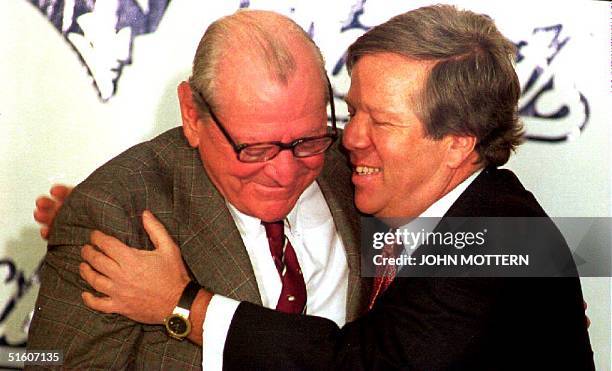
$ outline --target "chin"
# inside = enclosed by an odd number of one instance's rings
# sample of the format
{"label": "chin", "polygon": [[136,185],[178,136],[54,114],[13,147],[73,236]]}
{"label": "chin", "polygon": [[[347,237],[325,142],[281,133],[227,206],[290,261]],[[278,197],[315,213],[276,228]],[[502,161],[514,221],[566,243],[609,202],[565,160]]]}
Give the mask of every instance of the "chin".
{"label": "chin", "polygon": [[271,222],[281,220],[285,218],[289,214],[295,205],[295,201],[290,205],[286,202],[274,202],[268,205],[263,206],[260,213],[259,211],[255,216],[265,222]]}
{"label": "chin", "polygon": [[366,199],[366,197],[355,197],[355,205],[359,211],[365,214],[372,215],[376,213],[377,209],[372,203],[367,201],[371,201]]}
{"label": "chin", "polygon": [[264,222],[273,222],[281,220],[284,220],[290,211],[291,210],[284,212],[274,213],[266,212],[265,214],[257,216]]}

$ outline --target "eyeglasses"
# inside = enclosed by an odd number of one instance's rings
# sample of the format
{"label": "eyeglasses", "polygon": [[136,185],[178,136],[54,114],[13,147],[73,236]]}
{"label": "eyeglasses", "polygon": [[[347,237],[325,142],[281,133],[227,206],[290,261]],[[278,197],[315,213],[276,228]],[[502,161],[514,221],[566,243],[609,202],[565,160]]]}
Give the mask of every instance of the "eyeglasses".
{"label": "eyeglasses", "polygon": [[332,126],[331,131],[324,135],[300,138],[288,143],[276,141],[238,144],[232,139],[229,133],[215,114],[211,107],[206,101],[199,90],[190,83],[192,90],[196,92],[208,111],[213,121],[233,148],[239,161],[248,163],[263,162],[270,160],[277,156],[283,150],[291,150],[294,156],[298,158],[304,158],[320,154],[327,151],[337,138],[338,134],[337,132],[333,92],[328,78],[327,82],[330,101],[330,106]]}

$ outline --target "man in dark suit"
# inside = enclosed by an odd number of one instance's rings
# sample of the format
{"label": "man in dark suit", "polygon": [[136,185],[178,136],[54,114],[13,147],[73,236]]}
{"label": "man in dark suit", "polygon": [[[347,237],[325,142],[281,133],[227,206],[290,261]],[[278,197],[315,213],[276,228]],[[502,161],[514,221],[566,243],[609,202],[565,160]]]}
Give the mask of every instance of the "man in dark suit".
{"label": "man in dark suit", "polygon": [[[505,163],[520,139],[521,127],[516,118],[520,87],[512,65],[514,46],[498,32],[491,18],[446,6],[430,6],[399,15],[367,32],[349,48],[347,62],[351,75],[351,86],[347,98],[351,119],[345,129],[343,143],[348,150],[354,168],[355,202],[360,211],[380,217],[546,217],[545,213],[534,198],[510,171],[496,169]],[[397,277],[387,286],[383,277],[377,277],[374,286],[375,297],[371,312],[341,328],[323,319],[303,316],[283,316],[247,303],[241,303],[234,314],[225,345],[224,364],[227,369],[238,369],[242,363],[265,369],[310,369],[519,370],[593,370],[593,360],[583,312],[580,284],[578,277],[536,278]],[[563,243],[555,245],[559,254],[568,255],[567,246]],[[411,266],[402,267],[410,275]]]}
{"label": "man in dark suit", "polygon": [[[211,24],[197,49],[191,78],[177,87],[184,125],[132,148],[102,166],[73,190],[59,213],[49,237],[49,249],[40,272],[41,286],[29,335],[28,349],[62,349],[65,367],[83,369],[198,369],[202,367],[202,348],[183,338],[202,338],[202,329],[193,332],[180,327],[198,315],[188,315],[191,303],[202,300],[184,290],[190,281],[231,298],[288,311],[295,301],[303,301],[298,312],[313,313],[344,323],[362,312],[367,301],[358,269],[358,220],[350,189],[350,168],[334,143],[337,128],[327,128],[326,103],[331,97],[320,53],[304,31],[289,19],[270,12],[242,11]],[[124,243],[145,250],[153,248],[140,222],[145,208],[161,219],[182,250],[157,261],[146,251],[141,251],[137,261],[153,262],[181,273],[177,280],[161,277],[151,281],[154,290],[140,292],[132,298],[147,307],[165,307],[157,298],[172,298],[165,318],[152,317],[136,322],[120,315],[101,314],[90,310],[83,304],[97,301],[93,295],[80,296],[82,291],[92,289],[78,275],[92,268],[82,264],[80,247],[89,242],[92,229],[111,234]],[[289,268],[287,242],[279,259],[299,278],[286,284],[284,272],[276,272],[270,255],[268,225],[275,222],[287,236],[300,266]],[[97,260],[90,265],[99,270],[135,266],[130,260],[118,258],[112,261]],[[306,293],[281,305],[282,290],[293,283]],[[149,280],[148,276],[134,268],[134,281]],[[91,285],[103,293],[108,286],[101,280]],[[92,247],[81,254],[85,259],[97,253]],[[284,29],[283,35],[274,35],[278,28]],[[166,319],[167,327],[157,325]]]}
{"label": "man in dark suit", "polygon": [[[352,80],[347,99],[351,118],[345,129],[343,143],[350,153],[356,206],[363,212],[382,218],[451,217],[547,217],[538,203],[510,171],[496,169],[505,163],[520,140],[521,128],[517,118],[517,104],[521,89],[512,65],[514,46],[500,34],[489,17],[447,6],[430,6],[400,15],[368,31],[349,48],[347,61]],[[593,370],[594,366],[583,311],[580,284],[577,277],[551,278],[396,277],[389,274],[374,278],[371,310],[366,315],[341,327],[324,318],[279,313],[245,302],[237,303],[224,344],[224,369],[382,369],[446,370],[535,369]],[[117,274],[100,272],[86,276],[89,282],[102,278],[117,282],[116,292],[105,299],[127,310],[118,299],[130,293],[131,288],[117,280]],[[204,323],[215,320],[207,317],[208,303],[219,295],[202,288],[203,301],[196,310],[204,312]],[[173,245],[170,239],[159,240],[164,236],[162,225],[149,229],[160,248]],[[557,230],[553,241],[558,253],[568,255],[567,248]],[[411,267],[404,267],[401,276],[409,276]],[[156,308],[134,307],[144,311],[159,312]],[[99,301],[92,308],[106,311]],[[572,263],[567,270],[576,272]]]}

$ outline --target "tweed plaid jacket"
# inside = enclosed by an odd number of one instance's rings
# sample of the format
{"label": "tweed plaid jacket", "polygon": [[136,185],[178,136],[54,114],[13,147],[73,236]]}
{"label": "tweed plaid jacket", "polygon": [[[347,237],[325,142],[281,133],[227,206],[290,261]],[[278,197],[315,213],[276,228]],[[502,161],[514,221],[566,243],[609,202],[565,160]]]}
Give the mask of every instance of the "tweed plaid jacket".
{"label": "tweed plaid jacket", "polygon": [[[132,147],[98,169],[74,190],[57,217],[49,241],[48,250],[40,271],[41,285],[28,340],[28,349],[61,349],[64,355],[64,367],[83,369],[133,369],[144,370],[167,369],[201,369],[201,347],[187,341],[178,341],[167,337],[164,326],[139,324],[119,315],[98,313],[85,307],[80,296],[83,290],[94,291],[79,277],[80,247],[89,241],[89,233],[95,229],[114,236],[130,246],[151,250],[153,246],[140,223],[142,211],[149,208],[162,222],[181,249],[183,258],[194,278],[207,289],[234,299],[262,304],[250,261],[240,235],[222,197],[207,177],[197,150],[189,147],[180,127],[170,130],[151,140]],[[368,284],[359,278],[359,218],[353,203],[353,190],[346,160],[336,146],[326,154],[326,164],[317,181],[330,209],[338,232],[344,242],[349,269],[349,288],[347,300],[347,322],[365,310]]]}

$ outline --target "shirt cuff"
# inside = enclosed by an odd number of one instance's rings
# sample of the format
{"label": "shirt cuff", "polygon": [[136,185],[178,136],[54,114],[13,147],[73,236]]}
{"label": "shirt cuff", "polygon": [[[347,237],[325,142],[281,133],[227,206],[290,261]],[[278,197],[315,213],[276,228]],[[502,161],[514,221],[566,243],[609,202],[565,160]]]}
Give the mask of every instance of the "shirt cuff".
{"label": "shirt cuff", "polygon": [[213,295],[207,309],[203,327],[202,365],[204,370],[222,370],[223,366],[223,355],[226,338],[235,312],[240,302],[235,300],[218,295]]}

